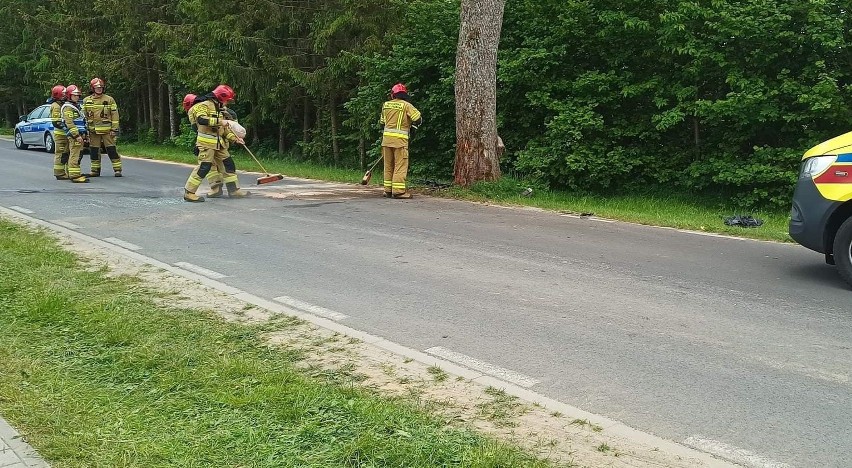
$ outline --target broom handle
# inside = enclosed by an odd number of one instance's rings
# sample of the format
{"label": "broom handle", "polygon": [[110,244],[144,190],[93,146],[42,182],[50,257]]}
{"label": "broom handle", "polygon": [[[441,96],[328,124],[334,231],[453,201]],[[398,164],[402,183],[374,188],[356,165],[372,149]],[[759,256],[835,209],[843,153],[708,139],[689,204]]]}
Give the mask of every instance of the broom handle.
{"label": "broom handle", "polygon": [[380,155],[378,159],[372,163],[372,164],[369,170],[372,171],[378,163],[379,161],[383,159],[383,155]]}
{"label": "broom handle", "polygon": [[249,148],[244,144],[242,145],[260,167],[263,172],[268,176],[269,174],[265,169],[261,163],[259,161],[253,154]]}

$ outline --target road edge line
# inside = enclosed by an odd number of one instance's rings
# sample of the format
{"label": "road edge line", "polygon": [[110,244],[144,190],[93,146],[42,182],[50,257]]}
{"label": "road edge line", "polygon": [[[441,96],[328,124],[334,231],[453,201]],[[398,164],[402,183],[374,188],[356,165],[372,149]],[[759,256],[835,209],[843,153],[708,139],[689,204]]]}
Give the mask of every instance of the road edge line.
{"label": "road edge line", "polygon": [[456,364],[452,362],[350,327],[319,316],[293,309],[220,282],[88,235],[0,206],[0,214],[40,226],[51,231],[66,235],[109,250],[144,264],[160,268],[247,302],[274,312],[299,318],[322,328],[357,339],[403,357],[409,358],[428,366],[437,366],[450,374],[463,377],[486,387],[494,387],[527,402],[540,405],[550,410],[557,411],[574,418],[585,419],[591,423],[602,427],[609,433],[648,447],[656,448],[675,455],[700,461],[711,467],[737,467],[742,466],[731,461],[721,459],[714,455],[653,434],[635,429],[621,422],[553,399],[511,383]]}

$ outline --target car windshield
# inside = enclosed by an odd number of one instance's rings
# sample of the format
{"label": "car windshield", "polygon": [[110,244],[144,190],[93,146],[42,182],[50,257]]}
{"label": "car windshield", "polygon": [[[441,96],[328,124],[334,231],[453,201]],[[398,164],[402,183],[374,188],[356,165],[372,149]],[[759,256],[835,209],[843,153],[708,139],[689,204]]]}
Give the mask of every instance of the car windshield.
{"label": "car windshield", "polygon": [[45,107],[39,107],[34,110],[28,115],[27,120],[34,120],[42,117],[42,115],[45,109]]}

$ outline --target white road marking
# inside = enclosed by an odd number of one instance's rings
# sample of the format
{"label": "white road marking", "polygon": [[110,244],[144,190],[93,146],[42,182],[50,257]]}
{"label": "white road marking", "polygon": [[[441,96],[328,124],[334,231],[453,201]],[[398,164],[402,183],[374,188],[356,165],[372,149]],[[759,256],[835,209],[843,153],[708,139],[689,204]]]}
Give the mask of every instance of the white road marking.
{"label": "white road marking", "polygon": [[424,351],[427,353],[456,363],[515,384],[524,388],[528,388],[540,383],[540,381],[528,376],[506,369],[491,364],[460,353],[455,352],[442,347],[433,347]]}
{"label": "white road marking", "polygon": [[625,438],[643,446],[665,451],[687,460],[694,461],[696,466],[736,468],[740,466],[722,460],[708,453],[689,446],[634,429],[620,422],[599,414],[592,413],[502,380],[478,372],[451,362],[364,332],[316,315],[298,311],[192,272],[70,229],[0,206],[0,215],[46,228],[63,235],[103,248],[141,263],[165,270],[181,277],[187,278],[206,286],[273,312],[299,318],[322,328],[354,338],[401,356],[409,358],[429,366],[437,366],[454,375],[466,378],[483,385],[500,387],[508,394],[577,419],[587,419],[603,428],[609,435]]}
{"label": "white road marking", "polygon": [[105,238],[103,240],[110,243],[114,244],[132,251],[140,250],[143,249],[139,246],[117,238],[111,237]]}
{"label": "white road marking", "polygon": [[614,220],[602,218],[592,216],[583,216],[575,214],[561,214],[558,216],[579,219],[584,219],[601,222],[608,223],[614,223],[618,221]]}
{"label": "white road marking", "polygon": [[50,222],[52,222],[55,224],[65,227],[69,229],[77,230],[81,229],[81,227],[75,224],[68,222],[58,220],[54,220]]}
{"label": "white road marking", "polygon": [[175,262],[174,265],[212,279],[222,279],[228,276],[199,266],[191,263],[185,262]]}
{"label": "white road marking", "polygon": [[281,296],[273,298],[274,300],[299,310],[333,320],[338,321],[348,318],[348,316],[325,308],[301,301],[288,296]]}
{"label": "white road marking", "polygon": [[742,238],[731,235],[726,235],[708,232],[694,231],[692,230],[678,229],[675,231],[682,233],[692,234],[719,238],[741,240],[752,240],[754,239]]}
{"label": "white road marking", "polygon": [[26,214],[32,214],[35,212],[34,211],[18,206],[10,206],[9,208],[18,212]]}
{"label": "white road marking", "polygon": [[698,435],[693,435],[684,440],[684,444],[751,468],[790,468],[789,464],[774,461],[744,449],[741,449],[722,442],[710,439],[704,438]]}

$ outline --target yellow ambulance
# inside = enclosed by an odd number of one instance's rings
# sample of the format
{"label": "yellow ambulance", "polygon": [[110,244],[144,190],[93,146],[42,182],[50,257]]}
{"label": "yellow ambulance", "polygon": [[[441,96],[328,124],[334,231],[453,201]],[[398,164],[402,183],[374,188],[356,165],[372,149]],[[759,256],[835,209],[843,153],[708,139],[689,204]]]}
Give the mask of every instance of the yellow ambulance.
{"label": "yellow ambulance", "polygon": [[852,286],[852,131],[819,144],[805,153],[794,194],[789,227],[789,235],[801,245],[825,255],[826,262],[836,266],[842,278]]}

